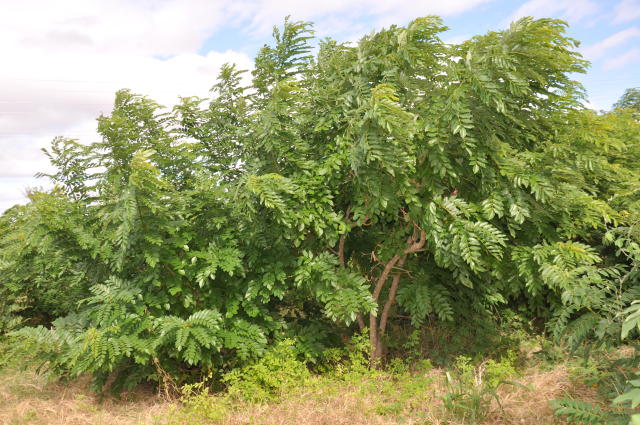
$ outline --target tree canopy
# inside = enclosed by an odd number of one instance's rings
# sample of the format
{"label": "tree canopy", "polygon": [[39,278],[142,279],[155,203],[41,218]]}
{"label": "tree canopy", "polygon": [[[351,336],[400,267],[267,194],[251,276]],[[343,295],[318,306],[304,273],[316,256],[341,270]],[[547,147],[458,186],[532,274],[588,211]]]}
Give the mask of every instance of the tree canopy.
{"label": "tree canopy", "polygon": [[633,109],[640,112],[640,88],[636,87],[627,89],[620,99],[614,104],[614,108],[629,109]]}
{"label": "tree canopy", "polygon": [[0,219],[0,327],[25,343],[35,344],[37,356],[60,374],[93,373],[100,388],[115,374],[114,388],[134,385],[143,380],[161,380],[166,372],[180,380],[194,379],[212,369],[226,370],[259,358],[271,343],[293,337],[298,355],[311,362],[355,332],[368,330],[373,364],[384,356],[389,324],[397,314],[407,316],[416,328],[427,320],[454,322],[472,314],[487,314],[513,304],[546,321],[550,330],[560,334],[572,319],[583,318],[584,333],[605,331],[604,323],[618,322],[615,314],[640,296],[640,284],[624,248],[637,249],[640,187],[640,125],[631,110],[623,109],[600,115],[581,106],[585,90],[571,76],[586,70],[587,63],[576,51],[577,41],[565,36],[566,24],[559,20],[522,18],[503,31],[486,33],[459,44],[446,44],[438,37],[446,29],[438,17],[424,17],[368,35],[353,45],[326,39],[315,44],[311,23],[288,21],[274,32],[274,42],[261,48],[251,74],[225,64],[208,98],[187,97],[170,111],[147,98],[124,90],[117,93],[112,114],[97,119],[101,140],[88,145],[58,137],[45,152],[57,170],[49,177],[56,185],[50,192],[32,191],[28,205],[11,207]]}

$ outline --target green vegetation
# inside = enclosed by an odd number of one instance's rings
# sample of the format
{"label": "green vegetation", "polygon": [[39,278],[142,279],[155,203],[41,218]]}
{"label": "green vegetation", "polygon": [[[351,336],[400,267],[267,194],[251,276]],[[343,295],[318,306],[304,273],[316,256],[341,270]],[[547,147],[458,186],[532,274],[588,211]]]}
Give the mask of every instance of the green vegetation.
{"label": "green vegetation", "polygon": [[[251,367],[229,373],[222,379],[229,384],[227,393],[211,396],[207,387],[200,383],[184,387],[181,406],[173,411],[171,424],[185,424],[206,421],[226,421],[251,406],[257,407],[268,403],[275,404],[301,397],[311,397],[317,405],[329,404],[331,399],[337,396],[353,395],[356,400],[367,401],[367,407],[361,406],[365,417],[402,417],[413,420],[427,421],[433,417],[463,423],[480,423],[489,416],[493,399],[500,401],[496,390],[506,379],[517,376],[513,357],[474,365],[467,357],[458,357],[452,376],[448,371],[444,377],[435,372],[429,360],[418,363],[407,362],[395,357],[385,370],[368,369],[365,354],[369,349],[367,339],[357,336],[354,345],[342,352],[342,358],[332,371],[319,375],[305,375],[306,366],[294,357],[283,352],[289,345],[277,346],[268,354]],[[277,389],[278,390],[266,393],[264,389]]]}
{"label": "green vegetation", "polygon": [[633,88],[627,89],[623,95],[614,105],[615,108],[624,109],[628,109],[635,110],[636,113],[640,111],[640,87]]}
{"label": "green vegetation", "polygon": [[636,89],[629,90],[612,111],[600,114],[582,107],[583,89],[571,76],[587,68],[560,20],[523,18],[502,32],[492,32],[453,46],[439,40],[445,28],[437,17],[425,17],[366,36],[354,45],[321,40],[314,51],[311,24],[286,20],[274,33],[274,44],[260,49],[251,76],[229,64],[223,67],[209,99],[184,98],[171,111],[130,91],[118,91],[111,115],[98,117],[100,141],[87,145],[58,137],[45,152],[57,170],[46,176],[56,183],[51,191],[31,191],[28,205],[11,207],[0,218],[0,333],[9,353],[69,380],[90,373],[95,390],[118,394],[146,382],[155,383],[166,395],[185,394],[182,414],[215,422],[242,403],[276,403],[286,395],[315,388],[322,394],[356,385],[379,394],[372,409],[378,415],[402,415],[432,397],[427,389],[435,380],[426,373],[432,364],[450,367],[438,398],[451,421],[482,423],[506,386],[530,392],[515,381],[523,369],[521,349],[534,340],[546,361],[558,361],[558,349],[578,356],[602,365],[595,383],[612,405],[559,397],[554,403],[557,414],[577,423],[627,423],[640,401],[639,354],[630,353],[608,361],[609,352],[638,338],[640,326],[640,130]]}

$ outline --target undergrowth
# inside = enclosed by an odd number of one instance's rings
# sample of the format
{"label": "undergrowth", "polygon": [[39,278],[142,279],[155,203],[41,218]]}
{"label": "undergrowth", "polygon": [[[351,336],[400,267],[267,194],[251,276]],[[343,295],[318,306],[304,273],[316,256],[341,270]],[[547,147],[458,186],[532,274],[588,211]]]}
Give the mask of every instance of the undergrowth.
{"label": "undergrowth", "polygon": [[297,358],[293,341],[285,340],[273,348],[261,359],[253,364],[223,375],[220,380],[226,387],[225,391],[212,395],[211,384],[206,381],[183,387],[180,401],[171,414],[170,425],[209,423],[235,423],[231,418],[255,407],[285,403],[296,399],[316,402],[321,405],[336,397],[355,399],[364,415],[370,418],[381,417],[403,418],[425,424],[434,417],[447,418],[454,423],[480,423],[495,407],[495,401],[499,401],[498,388],[511,379],[517,379],[520,373],[517,352],[509,351],[502,357],[477,362],[469,357],[460,356],[455,359],[451,371],[444,374],[441,369],[435,369],[430,360],[419,357],[416,352],[405,358],[396,357],[380,368],[368,368],[368,342],[365,335],[354,337],[347,349],[332,349],[324,356],[325,362],[314,366],[321,374],[311,373],[305,364]]}
{"label": "undergrowth", "polygon": [[640,424],[638,416],[637,402],[633,401],[634,395],[637,399],[640,390],[634,390],[640,386],[640,382],[637,378],[638,365],[640,358],[637,353],[638,347],[625,346],[614,348],[605,348],[592,353],[587,357],[576,357],[570,364],[570,379],[575,383],[593,389],[596,396],[595,400],[574,397],[570,394],[551,401],[551,405],[557,415],[572,424],[605,425],[615,425]]}
{"label": "undergrowth", "polygon": [[[330,348],[314,363],[300,356],[295,340],[284,340],[267,350],[262,358],[231,372],[219,374],[213,369],[199,383],[181,386],[179,399],[164,405],[167,410],[163,415],[160,404],[153,413],[154,424],[171,425],[197,425],[212,424],[225,425],[306,423],[311,424],[380,424],[388,425],[400,423],[441,425],[502,424],[556,424],[549,400],[558,399],[553,405],[557,414],[576,423],[615,423],[588,421],[591,416],[601,418],[604,412],[601,408],[609,395],[604,393],[597,399],[585,396],[582,388],[594,389],[593,385],[610,376],[608,363],[604,359],[605,353],[594,353],[594,360],[587,364],[577,357],[567,363],[550,353],[546,355],[531,355],[530,351],[544,352],[549,347],[541,337],[528,334],[512,336],[516,342],[509,345],[496,345],[493,352],[468,344],[468,355],[456,355],[447,360],[448,366],[439,366],[432,360],[425,357],[424,333],[411,331],[399,346],[405,355],[392,357],[379,368],[369,368],[367,335],[356,335],[342,348]],[[16,423],[47,424],[67,423],[60,419],[53,419],[42,411],[58,409],[58,418],[64,418],[63,405],[86,418],[85,423],[98,423],[97,418],[109,417],[106,409],[119,405],[123,401],[91,397],[76,392],[72,400],[54,401],[60,390],[47,390],[48,401],[36,400],[19,411],[8,407],[17,396],[19,400],[29,399],[23,390],[32,385],[25,382],[20,388],[20,394],[7,398],[5,417],[18,418]],[[30,375],[16,373],[12,381],[28,381]],[[596,401],[597,408],[585,407],[578,399]],[[57,403],[56,407],[43,407],[42,403]],[[16,358],[5,359],[5,364],[13,362],[15,368]],[[57,388],[66,385],[78,385],[56,383]]]}

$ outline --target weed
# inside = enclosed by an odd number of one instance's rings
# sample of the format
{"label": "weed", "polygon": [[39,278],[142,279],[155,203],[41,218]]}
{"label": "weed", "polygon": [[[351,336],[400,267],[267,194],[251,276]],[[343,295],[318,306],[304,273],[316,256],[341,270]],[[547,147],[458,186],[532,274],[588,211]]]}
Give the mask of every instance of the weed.
{"label": "weed", "polygon": [[514,364],[516,354],[512,352],[499,361],[490,359],[474,366],[471,357],[459,356],[455,362],[455,368],[453,372],[446,372],[446,391],[442,399],[445,410],[453,417],[474,424],[483,420],[489,413],[491,406],[491,401],[495,400],[499,406],[500,401],[497,391],[498,387],[504,384],[521,385],[504,380],[517,374]]}
{"label": "weed", "polygon": [[186,385],[182,387],[182,397],[180,398],[181,406],[172,406],[169,425],[193,424],[207,422],[219,421],[229,414],[232,404],[228,397],[217,397],[210,394],[209,389],[204,381],[199,383]]}
{"label": "weed", "polygon": [[245,401],[260,402],[272,400],[285,393],[300,387],[309,379],[310,374],[306,365],[297,359],[297,354],[293,346],[293,341],[285,340],[267,352],[265,356],[253,364],[239,369],[235,369],[223,376],[222,380],[227,386],[229,396]]}

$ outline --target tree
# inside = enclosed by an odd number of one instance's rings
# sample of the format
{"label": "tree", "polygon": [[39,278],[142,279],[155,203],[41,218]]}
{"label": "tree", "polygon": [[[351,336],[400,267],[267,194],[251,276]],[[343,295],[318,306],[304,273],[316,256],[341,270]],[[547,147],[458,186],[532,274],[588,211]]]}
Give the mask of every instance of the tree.
{"label": "tree", "polygon": [[[555,288],[551,282],[536,282],[536,276],[518,272],[517,260],[526,261],[540,245],[555,244],[558,251],[582,249],[577,244],[560,242],[594,221],[601,226],[613,212],[588,193],[585,185],[551,173],[549,151],[558,144],[557,127],[579,118],[581,88],[567,74],[584,70],[585,63],[570,49],[576,42],[563,36],[564,24],[558,21],[522,19],[505,31],[475,38],[458,46],[446,46],[436,35],[445,29],[437,18],[420,18],[403,28],[393,27],[362,39],[356,48],[329,42],[321,43],[317,64],[303,66],[294,77],[274,81],[269,104],[258,112],[258,120],[266,123],[264,131],[258,126],[251,158],[259,158],[248,169],[261,184],[251,188],[284,226],[300,252],[296,281],[316,294],[330,316],[369,327],[373,362],[381,357],[389,316],[397,300],[417,325],[431,312],[448,321],[466,309],[483,310],[523,290],[534,299]],[[583,211],[584,219],[566,218],[577,211]],[[288,31],[305,31],[305,27],[289,25]],[[257,67],[254,73],[260,75],[272,69]],[[294,62],[286,56],[278,66]],[[571,190],[570,198],[559,194]]]}
{"label": "tree", "polygon": [[578,43],[564,35],[566,24],[556,20],[523,18],[503,31],[478,36],[458,45],[443,44],[438,35],[446,29],[437,17],[425,17],[366,36],[354,45],[321,40],[316,57],[311,57],[311,24],[286,20],[282,30],[274,30],[275,45],[260,49],[250,87],[242,86],[242,72],[229,65],[222,68],[211,99],[185,98],[171,112],[141,95],[118,91],[112,113],[97,120],[102,140],[86,147],[68,139],[56,139],[47,153],[58,170],[49,176],[57,185],[52,193],[34,194],[30,205],[9,211],[0,222],[0,229],[12,228],[0,241],[2,289],[13,296],[5,302],[17,305],[20,292],[35,285],[60,294],[73,276],[76,289],[69,303],[54,311],[37,296],[27,302],[52,314],[33,323],[54,327],[22,328],[12,335],[37,346],[35,353],[60,373],[93,373],[100,388],[115,374],[114,389],[149,379],[195,380],[212,369],[227,370],[259,358],[270,344],[292,337],[299,355],[314,361],[351,333],[368,328],[373,366],[383,359],[389,323],[397,315],[409,316],[416,327],[431,317],[450,322],[515,302],[560,328],[596,304],[598,297],[581,300],[580,294],[606,286],[623,274],[624,260],[609,256],[600,242],[612,227],[628,225],[630,211],[637,211],[638,131],[627,110],[600,116],[582,108],[583,88],[569,77],[587,66],[574,50]]}
{"label": "tree", "polygon": [[633,109],[636,111],[640,111],[640,88],[628,88],[621,97],[613,106],[614,108],[623,109]]}

